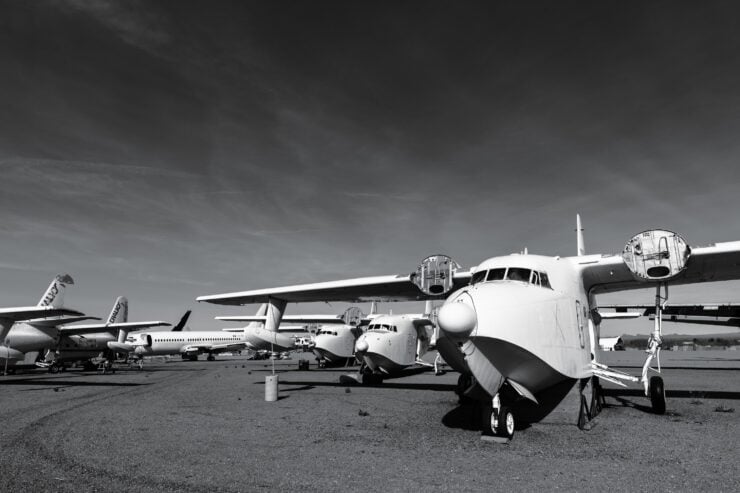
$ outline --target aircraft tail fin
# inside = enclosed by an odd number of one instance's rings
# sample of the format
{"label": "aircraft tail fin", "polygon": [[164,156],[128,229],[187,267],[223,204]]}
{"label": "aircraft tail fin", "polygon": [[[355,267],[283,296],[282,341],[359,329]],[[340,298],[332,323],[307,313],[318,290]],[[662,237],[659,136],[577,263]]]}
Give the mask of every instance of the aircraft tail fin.
{"label": "aircraft tail fin", "polygon": [[38,304],[38,306],[46,306],[54,308],[60,308],[63,306],[64,298],[64,291],[67,285],[75,284],[73,280],[69,274],[57,274],[45,292]]}
{"label": "aircraft tail fin", "polygon": [[116,323],[124,323],[128,321],[128,302],[126,298],[120,295],[116,300],[111,311],[109,316],[105,322],[109,324]]}
{"label": "aircraft tail fin", "polygon": [[578,250],[577,256],[581,256],[585,255],[585,247],[584,242],[583,231],[580,214],[577,214],[577,223],[576,227],[577,237],[577,252]]}
{"label": "aircraft tail fin", "polygon": [[[262,303],[257,311],[256,316],[265,316],[267,315],[268,305],[267,303]],[[247,328],[261,328],[261,326],[265,323],[263,322],[250,322],[247,326]]]}
{"label": "aircraft tail fin", "polygon": [[191,313],[191,310],[187,310],[178,323],[172,330],[173,331],[182,331]]}
{"label": "aircraft tail fin", "polygon": [[373,301],[371,304],[370,312],[369,315],[376,315],[377,313],[377,302]]}

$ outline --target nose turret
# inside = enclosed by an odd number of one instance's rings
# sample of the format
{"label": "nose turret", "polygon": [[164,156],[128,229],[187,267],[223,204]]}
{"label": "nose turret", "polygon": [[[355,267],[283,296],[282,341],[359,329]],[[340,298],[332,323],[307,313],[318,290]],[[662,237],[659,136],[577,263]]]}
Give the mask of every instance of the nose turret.
{"label": "nose turret", "polygon": [[449,337],[456,339],[466,339],[474,330],[478,323],[478,317],[470,293],[463,291],[453,298],[447,301],[439,310],[437,320],[440,329]]}
{"label": "nose turret", "polygon": [[356,353],[364,353],[368,351],[369,347],[369,345],[367,341],[363,338],[358,340],[355,346],[355,349]]}

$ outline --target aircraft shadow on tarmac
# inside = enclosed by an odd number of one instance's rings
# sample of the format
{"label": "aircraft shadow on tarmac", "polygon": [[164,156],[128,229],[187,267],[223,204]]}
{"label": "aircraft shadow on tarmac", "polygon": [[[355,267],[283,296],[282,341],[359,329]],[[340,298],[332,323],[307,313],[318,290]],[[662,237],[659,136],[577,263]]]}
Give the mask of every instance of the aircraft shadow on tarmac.
{"label": "aircraft shadow on tarmac", "polygon": [[[41,378],[35,379],[28,379],[8,380],[6,381],[0,380],[0,386],[8,386],[12,385],[23,386],[42,386],[52,388],[77,387],[133,387],[151,385],[148,383],[117,382],[109,381],[100,381],[94,382],[83,380],[64,380],[57,378]],[[30,390],[43,390],[41,389],[27,389]]]}
{"label": "aircraft shadow on tarmac", "polygon": [[[281,378],[280,383],[282,392],[282,385],[293,385],[304,386],[299,390],[307,390],[314,387],[348,387],[352,386],[361,387],[390,388],[388,389],[418,390],[425,390],[438,391],[453,392],[456,386],[451,384],[438,384],[416,383],[396,383],[384,381],[381,385],[371,385],[361,386],[360,384],[352,385],[340,382],[331,382],[282,380]],[[264,385],[264,382],[255,382],[255,384]]]}
{"label": "aircraft shadow on tarmac", "polygon": [[[732,367],[707,367],[685,366],[669,366],[661,365],[662,370],[679,370],[702,371],[740,371],[740,368],[736,366]],[[624,365],[616,365],[612,368],[619,369],[642,369],[642,366]],[[718,359],[715,361],[720,361],[725,362],[734,361],[736,360]]]}

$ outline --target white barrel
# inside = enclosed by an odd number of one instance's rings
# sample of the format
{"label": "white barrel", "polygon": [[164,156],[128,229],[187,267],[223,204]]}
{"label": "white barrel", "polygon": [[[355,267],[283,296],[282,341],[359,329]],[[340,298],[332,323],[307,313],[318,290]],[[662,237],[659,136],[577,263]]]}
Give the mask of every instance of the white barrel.
{"label": "white barrel", "polygon": [[278,401],[278,375],[267,375],[265,381],[265,401],[269,402]]}

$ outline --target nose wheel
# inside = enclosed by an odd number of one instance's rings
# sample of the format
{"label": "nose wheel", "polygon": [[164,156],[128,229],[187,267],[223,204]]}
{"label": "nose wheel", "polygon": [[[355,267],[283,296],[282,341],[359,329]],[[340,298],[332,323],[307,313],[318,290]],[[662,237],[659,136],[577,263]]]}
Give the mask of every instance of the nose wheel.
{"label": "nose wheel", "polygon": [[514,435],[516,424],[514,413],[508,406],[502,405],[498,394],[493,398],[492,403],[482,406],[482,429],[483,435],[499,437],[510,441]]}

